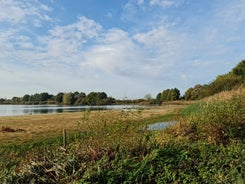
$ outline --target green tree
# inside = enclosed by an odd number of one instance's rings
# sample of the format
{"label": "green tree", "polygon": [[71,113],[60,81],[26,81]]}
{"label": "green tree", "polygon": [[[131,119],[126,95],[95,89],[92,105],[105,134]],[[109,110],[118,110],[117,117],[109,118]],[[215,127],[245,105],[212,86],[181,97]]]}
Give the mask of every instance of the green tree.
{"label": "green tree", "polygon": [[71,92],[67,93],[64,93],[63,98],[63,104],[68,105],[73,105],[74,103],[74,94]]}
{"label": "green tree", "polygon": [[162,102],[162,97],[161,99],[162,94],[160,93],[159,92],[156,98],[157,102],[157,104],[161,104]]}
{"label": "green tree", "polygon": [[91,105],[104,105],[108,103],[109,103],[107,95],[105,92],[90,92],[86,97],[86,104]]}
{"label": "green tree", "polygon": [[107,98],[107,94],[104,92],[97,92],[97,97],[99,100],[106,99]]}
{"label": "green tree", "polygon": [[161,100],[164,101],[172,101],[179,100],[180,98],[180,92],[177,88],[173,88],[171,89],[167,89],[162,91],[161,96]]}
{"label": "green tree", "polygon": [[44,102],[48,101],[51,97],[52,96],[48,94],[50,93],[44,92],[42,93],[40,93],[39,96],[39,101]]}
{"label": "green tree", "polygon": [[165,89],[167,90],[163,90],[161,94],[161,97],[162,101],[169,101],[170,89]]}
{"label": "green tree", "polygon": [[13,102],[11,103],[18,104],[21,102],[21,98],[19,97],[13,97],[11,101]]}
{"label": "green tree", "polygon": [[170,91],[170,100],[173,101],[181,99],[180,98],[180,90],[179,90],[176,88],[172,89]]}
{"label": "green tree", "polygon": [[86,97],[86,104],[89,105],[96,105],[97,101],[97,93],[95,92],[90,92]]}
{"label": "green tree", "polygon": [[244,60],[240,62],[236,67],[232,69],[231,73],[235,75],[240,76],[243,78],[245,78],[245,60]]}
{"label": "green tree", "polygon": [[22,98],[23,101],[26,102],[30,101],[30,95],[29,94],[25,94]]}
{"label": "green tree", "polygon": [[61,92],[57,94],[55,98],[55,102],[59,104],[61,104],[63,101],[63,97],[64,93]]}
{"label": "green tree", "polygon": [[76,100],[75,104],[78,105],[85,105],[86,103],[86,94],[84,92],[80,92]]}
{"label": "green tree", "polygon": [[215,81],[210,84],[210,91],[211,91],[210,95],[212,95],[216,93],[218,93],[222,91],[228,91],[234,89],[234,87],[239,86],[243,81],[242,76],[234,75],[232,73],[228,73],[230,74],[220,75],[218,76]]}

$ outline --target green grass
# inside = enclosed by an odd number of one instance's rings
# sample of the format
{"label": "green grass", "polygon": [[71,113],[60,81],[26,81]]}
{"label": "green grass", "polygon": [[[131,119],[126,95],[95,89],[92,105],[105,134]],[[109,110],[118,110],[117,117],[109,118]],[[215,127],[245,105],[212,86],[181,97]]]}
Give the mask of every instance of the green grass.
{"label": "green grass", "polygon": [[[211,101],[202,102],[189,106],[177,114],[141,119],[141,112],[123,112],[118,116],[101,113],[95,118],[91,118],[90,111],[84,114],[78,124],[78,129],[74,132],[68,133],[68,145],[66,150],[61,148],[62,138],[58,137],[17,146],[8,146],[0,149],[5,158],[9,157],[9,161],[1,160],[6,169],[0,172],[0,179],[1,183],[128,183],[238,183],[236,184],[244,183],[245,173],[245,147],[244,143],[245,137],[244,133],[245,127],[245,96],[241,94],[225,100],[220,99]],[[178,120],[177,124],[162,131],[146,131],[145,128],[150,123],[170,120]],[[15,159],[22,155],[27,155],[24,159]],[[16,154],[14,159],[10,159],[12,153]]]}

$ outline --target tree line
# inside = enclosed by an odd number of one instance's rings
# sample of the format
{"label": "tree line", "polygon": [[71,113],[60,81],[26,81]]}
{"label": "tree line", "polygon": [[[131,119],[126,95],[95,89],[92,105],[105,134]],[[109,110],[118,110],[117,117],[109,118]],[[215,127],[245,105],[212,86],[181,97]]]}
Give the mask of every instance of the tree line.
{"label": "tree line", "polygon": [[53,95],[46,92],[41,93],[37,93],[33,95],[26,94],[22,97],[13,97],[11,100],[0,98],[0,104],[4,104],[8,103],[15,104],[50,104],[73,105],[101,105],[124,104],[161,104],[167,101],[186,100],[198,100],[215,94],[223,91],[227,91],[238,88],[241,86],[245,86],[245,60],[243,60],[227,74],[217,76],[215,80],[208,84],[203,84],[205,85],[198,84],[193,87],[189,87],[182,97],[179,89],[175,88],[165,89],[161,92],[159,92],[155,98],[152,98],[150,94],[147,94],[144,99],[140,99],[130,100],[126,99],[122,100],[117,100],[111,97],[108,97],[105,92],[91,92],[87,95],[83,92],[71,92],[65,93],[61,92],[56,95]]}
{"label": "tree line", "polygon": [[240,87],[245,85],[245,60],[243,60],[235,67],[229,72],[226,74],[217,76],[215,80],[208,84],[206,84],[202,85],[198,84],[193,87],[190,88],[185,92],[184,97],[185,100],[198,100],[215,94],[224,91],[229,91]]}
{"label": "tree line", "polygon": [[5,104],[3,103],[18,104],[50,104],[69,105],[110,105],[115,103],[115,99],[111,97],[108,97],[106,93],[104,92],[92,92],[87,95],[83,92],[71,92],[65,93],[61,92],[56,95],[53,95],[46,92],[41,92],[43,93],[37,93],[33,95],[26,94],[22,97],[13,97],[13,98],[9,100],[5,99],[0,99],[0,103]]}
{"label": "tree line", "polygon": [[161,92],[157,94],[156,98],[151,100],[152,104],[162,104],[162,103],[167,101],[184,100],[198,100],[215,94],[224,91],[229,91],[238,88],[242,86],[245,86],[245,60],[243,60],[229,72],[226,74],[217,76],[215,80],[208,84],[203,84],[205,85],[198,84],[193,87],[189,88],[181,97],[179,89],[175,88],[170,89],[166,89]]}
{"label": "tree line", "polygon": [[162,104],[164,102],[169,101],[173,101],[180,100],[181,98],[180,94],[180,90],[176,88],[172,88],[170,89],[166,89],[161,92],[157,94],[156,98],[152,100],[152,104]]}

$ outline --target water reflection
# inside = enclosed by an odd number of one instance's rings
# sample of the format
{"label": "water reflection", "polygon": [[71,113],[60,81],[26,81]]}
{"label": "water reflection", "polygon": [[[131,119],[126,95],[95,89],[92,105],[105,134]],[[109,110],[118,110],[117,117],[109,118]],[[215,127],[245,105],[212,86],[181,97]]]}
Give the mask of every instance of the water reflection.
{"label": "water reflection", "polygon": [[0,116],[14,116],[18,115],[45,114],[49,113],[50,114],[56,113],[73,112],[79,112],[89,110],[103,110],[122,109],[137,109],[138,107],[139,106],[129,105],[122,105],[94,106],[68,106],[50,105],[0,105]]}
{"label": "water reflection", "polygon": [[151,131],[156,130],[162,130],[168,127],[176,124],[176,121],[171,121],[167,122],[157,122],[153,124],[151,124],[147,126],[147,130]]}

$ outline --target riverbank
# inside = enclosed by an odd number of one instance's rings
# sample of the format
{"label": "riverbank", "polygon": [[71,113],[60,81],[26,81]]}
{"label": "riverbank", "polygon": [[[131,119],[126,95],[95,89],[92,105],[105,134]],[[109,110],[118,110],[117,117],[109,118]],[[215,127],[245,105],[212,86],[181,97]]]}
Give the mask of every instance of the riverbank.
{"label": "riverbank", "polygon": [[[65,129],[68,131],[74,131],[79,128],[86,129],[86,126],[82,127],[82,119],[84,115],[87,111],[83,112],[64,113],[50,114],[39,114],[35,115],[15,116],[10,116],[0,117],[0,144],[8,144],[19,143],[42,138],[49,137],[54,137],[62,134],[63,130]],[[147,118],[154,118],[168,114],[174,113],[185,106],[185,104],[167,104],[169,105],[150,107],[145,109],[133,110],[127,109],[127,114],[132,115],[132,117],[128,117],[133,119],[133,115],[131,114],[136,114],[140,113],[140,116],[137,117],[139,120]],[[104,110],[100,111],[90,111],[90,119],[96,118],[101,115],[110,117],[115,116],[113,117],[121,116],[123,110]]]}

